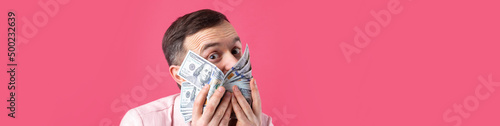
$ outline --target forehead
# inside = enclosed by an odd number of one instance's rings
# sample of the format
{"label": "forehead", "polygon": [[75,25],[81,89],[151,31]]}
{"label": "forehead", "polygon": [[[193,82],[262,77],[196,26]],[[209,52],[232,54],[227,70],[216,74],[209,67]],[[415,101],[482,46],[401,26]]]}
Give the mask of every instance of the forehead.
{"label": "forehead", "polygon": [[214,27],[206,28],[201,30],[194,34],[190,35],[185,38],[184,47],[189,50],[191,50],[199,54],[202,47],[205,43],[212,42],[233,42],[234,38],[238,36],[234,28],[229,22],[225,21],[220,24]]}

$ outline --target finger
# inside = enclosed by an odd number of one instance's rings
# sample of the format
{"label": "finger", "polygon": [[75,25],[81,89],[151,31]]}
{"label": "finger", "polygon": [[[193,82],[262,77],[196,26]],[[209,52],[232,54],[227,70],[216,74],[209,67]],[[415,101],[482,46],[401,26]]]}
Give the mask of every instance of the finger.
{"label": "finger", "polygon": [[201,118],[202,113],[203,105],[205,101],[206,97],[207,93],[208,95],[209,88],[210,86],[209,85],[205,85],[197,96],[196,96],[193,108],[193,114],[192,112],[193,118],[193,120],[197,120],[200,116]]}
{"label": "finger", "polygon": [[202,114],[201,119],[202,121],[206,121],[207,122],[202,124],[207,124],[211,119],[212,118],[214,113],[216,109],[216,108],[221,100],[222,96],[223,97],[225,90],[225,88],[221,86],[217,88],[215,92],[210,98],[207,105],[206,106],[203,113]]}
{"label": "finger", "polygon": [[256,81],[253,77],[250,83],[252,98],[253,104],[252,102],[252,107],[253,111],[258,118],[259,119],[260,119],[262,112],[261,102],[260,95],[256,82]]}
{"label": "finger", "polygon": [[237,119],[240,120],[248,120],[248,119],[238,103],[235,97],[234,93],[233,93],[231,102],[233,110],[235,113]]}
{"label": "finger", "polygon": [[[226,110],[226,112],[225,112],[223,117],[219,125],[222,126],[226,126],[230,123],[229,122],[231,119],[232,105],[230,104],[227,105],[229,106]],[[231,98],[230,101],[234,100]],[[230,97],[232,97],[232,93],[231,95]],[[228,103],[230,103],[229,101]]]}
{"label": "finger", "polygon": [[218,106],[215,113],[211,119],[210,123],[208,124],[212,126],[219,125],[219,124],[225,113],[229,105],[231,99],[231,95],[228,91],[228,93],[225,93],[224,97],[221,102]]}
{"label": "finger", "polygon": [[242,94],[238,87],[235,84],[233,87],[233,92],[235,93],[233,93],[236,98],[236,100],[245,114],[249,119],[255,116],[253,112],[253,111],[243,95]]}

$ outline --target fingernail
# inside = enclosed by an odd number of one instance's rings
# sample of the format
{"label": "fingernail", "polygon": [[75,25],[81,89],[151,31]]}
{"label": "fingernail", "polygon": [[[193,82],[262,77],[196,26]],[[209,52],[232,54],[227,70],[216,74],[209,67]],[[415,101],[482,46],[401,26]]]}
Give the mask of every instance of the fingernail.
{"label": "fingernail", "polygon": [[254,84],[257,89],[256,79],[253,79]]}
{"label": "fingernail", "polygon": [[203,89],[205,89],[211,86],[208,84],[203,87]]}
{"label": "fingernail", "polygon": [[233,91],[239,92],[240,91],[236,85],[234,86],[233,87]]}
{"label": "fingernail", "polygon": [[217,90],[220,92],[224,92],[225,91],[221,85]]}

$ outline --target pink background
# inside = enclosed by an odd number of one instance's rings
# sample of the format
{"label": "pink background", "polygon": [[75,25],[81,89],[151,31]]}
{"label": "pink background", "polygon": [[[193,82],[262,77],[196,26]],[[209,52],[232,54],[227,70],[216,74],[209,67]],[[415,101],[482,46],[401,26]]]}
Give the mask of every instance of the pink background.
{"label": "pink background", "polygon": [[[8,118],[8,92],[7,88],[8,74],[1,71],[0,108],[1,125],[102,126],[118,125],[126,110],[181,91],[168,74],[168,66],[161,49],[161,41],[166,28],[178,17],[193,11],[205,8],[217,10],[226,14],[244,42],[252,48],[251,54],[255,77],[258,81],[263,104],[263,112],[273,117],[273,124],[281,126],[326,125],[353,126],[449,126],[457,124],[463,126],[500,126],[500,86],[493,87],[494,91],[488,91],[478,78],[486,78],[491,75],[493,82],[500,82],[500,40],[499,36],[500,22],[498,2],[493,0],[471,1],[399,0],[400,13],[391,15],[391,21],[384,28],[370,12],[388,11],[388,5],[397,5],[388,0],[313,1],[309,0],[291,0],[280,2],[245,0],[186,0],[182,1],[166,0],[134,1],[62,0],[55,2],[51,0],[1,0],[1,27],[2,71],[7,71],[6,38],[8,10],[16,11],[18,50],[18,61],[16,93],[16,119]],[[367,24],[371,24],[372,31],[381,26],[369,43],[354,45],[354,38],[358,36],[354,30],[356,26],[364,31]],[[453,104],[465,104],[470,110],[463,109],[470,116],[464,117],[454,112],[447,116],[461,119],[461,124],[442,118],[447,110],[453,110]],[[340,47],[343,42],[361,51],[350,55],[351,63],[347,61]],[[57,11],[49,14],[39,3],[57,3]],[[35,21],[32,17],[39,17],[36,34],[22,29]],[[491,94],[485,99],[476,99],[476,87],[484,87],[479,92]],[[123,97],[128,97],[128,104],[124,103]],[[161,74],[153,74],[157,69]]]}

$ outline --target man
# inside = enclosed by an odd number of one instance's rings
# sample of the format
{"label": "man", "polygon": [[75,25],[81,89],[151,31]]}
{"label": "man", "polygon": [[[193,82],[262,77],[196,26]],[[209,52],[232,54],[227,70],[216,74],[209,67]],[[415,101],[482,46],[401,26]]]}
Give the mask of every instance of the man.
{"label": "man", "polygon": [[[199,93],[195,98],[192,121],[186,123],[179,111],[180,101],[179,94],[175,94],[146,104],[130,110],[124,116],[120,125],[125,126],[154,126],[187,125],[197,126],[216,125],[261,126],[273,125],[270,117],[262,113],[261,101],[255,79],[250,80],[252,100],[251,106],[246,100],[239,89],[234,85],[232,88],[234,92],[226,92],[224,87],[219,87],[212,96],[204,108],[205,100],[209,90],[209,85],[204,85]],[[218,67],[224,74],[230,70],[242,56],[241,50],[242,45],[238,36],[234,28],[223,14],[211,10],[205,9],[184,15],[173,22],[164,35],[162,46],[169,66],[169,71],[172,77],[177,83],[179,87],[185,80],[178,76],[179,68],[183,60],[189,49],[206,59]],[[237,118],[231,118],[232,112]]]}

